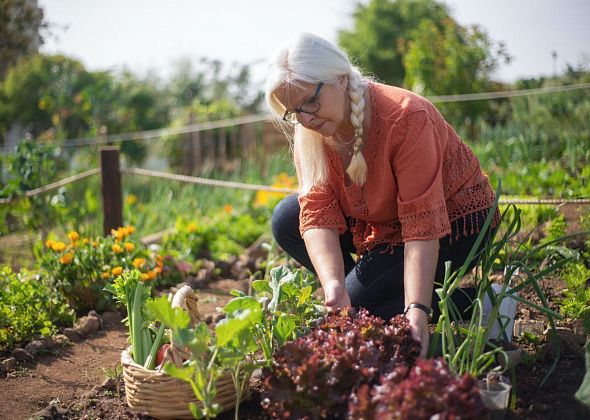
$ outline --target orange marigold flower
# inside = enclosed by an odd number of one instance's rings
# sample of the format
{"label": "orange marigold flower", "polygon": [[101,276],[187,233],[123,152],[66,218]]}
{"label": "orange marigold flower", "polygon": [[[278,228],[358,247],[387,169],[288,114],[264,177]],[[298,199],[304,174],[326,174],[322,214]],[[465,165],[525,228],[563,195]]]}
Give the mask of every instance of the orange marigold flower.
{"label": "orange marigold flower", "polygon": [[89,243],[91,241],[87,238],[84,238],[83,240],[83,244],[85,244],[85,245]]}
{"label": "orange marigold flower", "polygon": [[115,239],[119,241],[123,239],[125,235],[123,231],[121,229],[123,228],[120,228],[116,230],[114,229],[111,230],[111,234]]}
{"label": "orange marigold flower", "polygon": [[110,278],[111,274],[108,272],[103,272],[102,274],[102,278],[106,279]]}
{"label": "orange marigold flower", "polygon": [[141,267],[145,264],[146,261],[145,258],[135,258],[132,263],[134,267],[139,269]]}
{"label": "orange marigold flower", "polygon": [[114,267],[111,272],[113,275],[118,276],[122,274],[123,270],[124,269],[120,266],[116,266],[118,267]]}
{"label": "orange marigold flower", "polygon": [[135,245],[134,244],[129,242],[125,242],[124,245],[125,250],[129,252],[131,252],[135,249]]}
{"label": "orange marigold flower", "polygon": [[47,248],[52,248],[52,244],[55,242],[51,239],[47,239],[49,240],[46,240],[45,245]]}
{"label": "orange marigold flower", "polygon": [[194,233],[197,229],[197,224],[195,222],[191,222],[187,227],[188,234],[189,233]]}
{"label": "orange marigold flower", "polygon": [[66,247],[65,243],[64,243],[60,241],[53,241],[51,245],[52,250],[59,252],[63,251]]}
{"label": "orange marigold flower", "polygon": [[79,238],[79,233],[75,231],[72,231],[68,233],[68,236],[71,242],[76,242]]}
{"label": "orange marigold flower", "polygon": [[62,255],[59,260],[61,264],[70,264],[73,260],[74,255],[71,253],[67,253],[63,255]]}
{"label": "orange marigold flower", "polygon": [[228,214],[231,214],[233,210],[233,208],[231,204],[225,204],[223,207],[223,211]]}
{"label": "orange marigold flower", "polygon": [[121,253],[123,252],[123,248],[118,244],[113,244],[111,248],[114,253],[117,254]]}
{"label": "orange marigold flower", "polygon": [[151,270],[147,272],[148,278],[148,280],[153,280],[157,277],[158,273],[154,270]]}
{"label": "orange marigold flower", "polygon": [[142,281],[149,281],[150,279],[149,274],[145,273],[141,273],[141,277]]}

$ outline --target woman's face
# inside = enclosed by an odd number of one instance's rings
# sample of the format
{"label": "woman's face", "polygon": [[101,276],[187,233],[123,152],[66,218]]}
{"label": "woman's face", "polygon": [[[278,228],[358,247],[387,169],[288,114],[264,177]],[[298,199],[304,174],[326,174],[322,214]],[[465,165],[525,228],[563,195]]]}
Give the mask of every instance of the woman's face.
{"label": "woman's face", "polygon": [[[347,83],[347,77],[342,77],[337,84],[323,84],[316,99],[320,106],[318,111],[313,114],[309,114],[301,112],[296,113],[297,119],[304,127],[317,132],[325,137],[330,137],[350,123],[349,116],[349,109],[348,94],[346,89]],[[300,109],[301,107],[306,108],[304,104],[312,99],[318,88],[318,84],[314,84],[302,82],[301,87],[290,85],[284,85],[276,90],[275,94],[280,103],[284,105],[287,111],[294,111]]]}

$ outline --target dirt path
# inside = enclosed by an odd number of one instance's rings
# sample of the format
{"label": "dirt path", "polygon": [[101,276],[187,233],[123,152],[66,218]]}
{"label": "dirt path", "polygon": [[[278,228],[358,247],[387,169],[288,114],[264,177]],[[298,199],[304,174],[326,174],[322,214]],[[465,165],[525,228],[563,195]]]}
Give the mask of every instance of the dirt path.
{"label": "dirt path", "polygon": [[97,332],[83,342],[75,344],[61,350],[58,355],[50,355],[37,358],[36,362],[23,365],[13,376],[0,380],[0,419],[5,420],[24,419],[44,408],[53,400],[59,400],[62,405],[69,405],[94,386],[103,382],[106,378],[105,368],[114,370],[120,357],[121,351],[127,346],[127,337],[126,328],[122,325]]}

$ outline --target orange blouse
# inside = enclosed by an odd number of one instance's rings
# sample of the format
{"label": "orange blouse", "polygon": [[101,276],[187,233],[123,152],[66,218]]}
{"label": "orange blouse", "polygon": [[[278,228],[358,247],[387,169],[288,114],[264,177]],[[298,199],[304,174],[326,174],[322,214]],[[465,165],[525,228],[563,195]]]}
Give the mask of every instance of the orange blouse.
{"label": "orange blouse", "polygon": [[[368,167],[367,179],[363,187],[351,182],[337,152],[329,147],[325,147],[329,172],[327,183],[315,187],[305,195],[300,195],[300,232],[315,228],[335,229],[342,235],[350,227],[358,256],[380,244],[388,244],[393,252],[393,246],[415,240],[434,240],[451,234],[451,223],[491,206],[494,200],[494,193],[474,154],[428,100],[405,89],[370,82],[371,118],[369,135],[362,151]],[[472,225],[472,233],[480,228]]]}

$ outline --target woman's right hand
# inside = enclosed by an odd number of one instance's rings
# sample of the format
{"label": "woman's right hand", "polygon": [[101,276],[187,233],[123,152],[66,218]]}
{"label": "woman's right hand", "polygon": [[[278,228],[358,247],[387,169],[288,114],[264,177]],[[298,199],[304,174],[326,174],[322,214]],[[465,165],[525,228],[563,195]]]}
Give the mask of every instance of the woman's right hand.
{"label": "woman's right hand", "polygon": [[325,297],[324,303],[329,309],[333,309],[350,307],[351,303],[350,298],[342,281],[332,280],[327,282],[323,286],[324,293]]}

